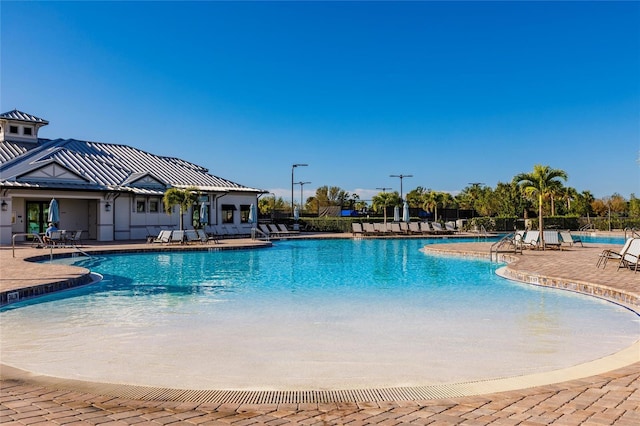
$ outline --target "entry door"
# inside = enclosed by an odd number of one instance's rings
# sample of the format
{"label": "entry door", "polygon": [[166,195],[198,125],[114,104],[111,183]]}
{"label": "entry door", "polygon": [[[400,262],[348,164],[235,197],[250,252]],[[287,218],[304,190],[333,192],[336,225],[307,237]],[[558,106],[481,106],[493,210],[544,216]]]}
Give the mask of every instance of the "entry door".
{"label": "entry door", "polygon": [[97,214],[98,204],[97,200],[89,200],[88,205],[88,239],[93,240],[97,239]]}
{"label": "entry door", "polygon": [[42,233],[47,229],[47,225],[49,202],[41,201],[27,201],[26,204],[27,213],[26,232],[31,233]]}

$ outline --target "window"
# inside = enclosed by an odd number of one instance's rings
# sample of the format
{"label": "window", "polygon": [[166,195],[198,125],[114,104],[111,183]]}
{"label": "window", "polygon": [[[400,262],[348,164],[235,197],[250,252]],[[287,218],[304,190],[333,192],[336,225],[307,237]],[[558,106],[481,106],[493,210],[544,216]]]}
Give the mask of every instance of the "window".
{"label": "window", "polygon": [[136,212],[139,213],[144,213],[146,209],[145,208],[145,201],[143,200],[137,200],[136,203]]}
{"label": "window", "polygon": [[26,135],[30,136],[34,133],[32,133],[32,128],[30,127],[24,127],[23,130],[23,134]]}
{"label": "window", "polygon": [[10,125],[9,128],[9,133],[16,134],[18,134],[18,126],[16,126]]}
{"label": "window", "polygon": [[159,210],[159,202],[156,200],[151,200],[149,203],[149,212],[153,213],[157,213]]}
{"label": "window", "polygon": [[248,205],[241,205],[240,208],[241,214],[240,212],[241,218],[241,223],[248,223],[249,221],[249,216],[250,206]]}
{"label": "window", "polygon": [[223,204],[221,209],[222,217],[222,223],[234,223],[234,219],[233,214],[236,209],[235,205]]}

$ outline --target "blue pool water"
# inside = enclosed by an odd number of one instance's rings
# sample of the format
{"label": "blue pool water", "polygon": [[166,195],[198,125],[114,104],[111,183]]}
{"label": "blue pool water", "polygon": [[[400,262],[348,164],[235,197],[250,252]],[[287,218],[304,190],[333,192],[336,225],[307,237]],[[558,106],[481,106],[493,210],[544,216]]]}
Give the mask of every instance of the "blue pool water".
{"label": "blue pool water", "polygon": [[495,266],[485,261],[427,255],[419,250],[435,240],[295,240],[278,242],[272,248],[255,250],[108,255],[77,262],[105,276],[101,283],[11,307],[0,314],[2,325],[2,362],[42,374],[99,381],[173,387],[243,389],[339,388],[436,384],[509,376],[557,369],[605,356],[630,345],[639,337],[638,316],[621,307],[581,295],[514,283],[495,276]]}

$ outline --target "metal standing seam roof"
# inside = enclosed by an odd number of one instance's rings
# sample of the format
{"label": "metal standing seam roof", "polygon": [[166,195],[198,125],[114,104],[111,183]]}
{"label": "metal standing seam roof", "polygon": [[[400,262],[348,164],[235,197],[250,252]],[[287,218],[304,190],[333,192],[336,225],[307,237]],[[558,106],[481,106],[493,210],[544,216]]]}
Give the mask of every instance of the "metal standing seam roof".
{"label": "metal standing seam roof", "polygon": [[[67,139],[46,140],[42,139],[37,147],[29,150],[18,143],[4,142],[0,148],[0,186],[21,186],[20,176],[45,165],[53,161],[88,179],[92,187],[97,185],[109,190],[118,190],[149,193],[162,193],[156,189],[135,187],[135,176],[149,174],[156,177],[170,186],[183,187],[193,186],[201,190],[218,191],[265,192],[259,189],[247,187],[225,179],[209,174],[207,169],[184,160],[172,157],[158,156],[129,146]],[[51,187],[52,181],[35,182],[29,179],[28,187]],[[78,183],[72,186],[77,187]]]}
{"label": "metal standing seam roof", "polygon": [[0,114],[0,119],[5,119],[19,121],[37,123],[44,125],[46,125],[49,123],[48,121],[30,114],[25,113],[16,109]]}

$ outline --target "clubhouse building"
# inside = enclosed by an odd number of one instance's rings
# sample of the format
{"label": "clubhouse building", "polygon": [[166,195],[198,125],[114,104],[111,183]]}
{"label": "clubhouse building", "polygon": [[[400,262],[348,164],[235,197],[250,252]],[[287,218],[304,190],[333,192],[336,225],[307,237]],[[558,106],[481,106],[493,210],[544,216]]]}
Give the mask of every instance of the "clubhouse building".
{"label": "clubhouse building", "polygon": [[44,139],[38,137],[39,129],[48,124],[47,120],[16,110],[0,114],[0,245],[11,244],[13,236],[22,241],[26,236],[17,234],[42,233],[47,228],[49,204],[53,198],[58,202],[59,210],[58,228],[73,231],[83,230],[83,240],[108,241],[144,239],[161,228],[177,229],[179,225],[179,210],[177,206],[168,214],[164,211],[162,197],[167,189],[195,187],[200,192],[199,202],[183,215],[185,228],[190,228],[202,210],[208,227],[221,227],[230,232],[250,233],[249,212],[251,203],[257,207],[258,196],[266,191],[241,185],[213,175],[205,168],[178,158],[155,155],[127,145],[85,141],[73,139]]}

